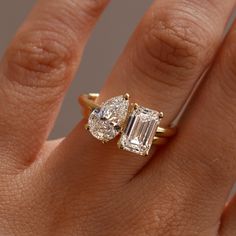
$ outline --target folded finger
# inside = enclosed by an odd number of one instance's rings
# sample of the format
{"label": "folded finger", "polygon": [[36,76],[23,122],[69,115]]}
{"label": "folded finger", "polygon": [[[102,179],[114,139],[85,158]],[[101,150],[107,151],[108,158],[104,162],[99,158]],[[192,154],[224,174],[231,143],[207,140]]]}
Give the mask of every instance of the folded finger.
{"label": "folded finger", "polygon": [[[91,0],[86,1],[80,0],[53,0],[49,1],[45,0],[40,0],[18,32],[15,38],[6,52],[0,66],[0,108],[1,112],[0,117],[0,150],[8,154],[3,157],[1,161],[3,166],[6,158],[6,165],[17,163],[24,166],[29,164],[36,156],[46,139],[50,131],[67,88],[75,74],[78,65],[86,42],[93,26],[108,1],[106,0],[97,1]],[[17,154],[18,158],[12,158]]]}

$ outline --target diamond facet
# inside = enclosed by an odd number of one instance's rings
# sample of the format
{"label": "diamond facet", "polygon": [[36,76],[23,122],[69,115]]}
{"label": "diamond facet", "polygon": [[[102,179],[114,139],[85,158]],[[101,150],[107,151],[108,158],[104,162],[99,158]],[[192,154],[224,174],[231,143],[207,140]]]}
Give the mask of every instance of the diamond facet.
{"label": "diamond facet", "polygon": [[118,144],[123,150],[125,150],[142,155],[148,155],[149,151],[151,147],[152,143],[154,137],[159,124],[160,124],[160,113],[156,111],[142,107],[138,106],[136,106],[136,107],[130,116],[126,128],[123,133]]}
{"label": "diamond facet", "polygon": [[129,103],[128,99],[124,96],[119,96],[113,98],[102,104],[100,108],[95,109],[91,114],[89,118],[88,123],[89,130],[94,137],[104,142],[107,142],[113,139],[120,133],[121,129],[122,126],[126,119],[128,111]]}

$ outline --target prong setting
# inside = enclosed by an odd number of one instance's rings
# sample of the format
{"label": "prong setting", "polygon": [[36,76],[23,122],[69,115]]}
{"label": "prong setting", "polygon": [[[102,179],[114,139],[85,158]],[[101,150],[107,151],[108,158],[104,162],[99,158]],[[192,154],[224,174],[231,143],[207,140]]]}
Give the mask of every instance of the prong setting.
{"label": "prong setting", "polygon": [[126,100],[129,100],[130,96],[127,92],[124,96],[125,101]]}
{"label": "prong setting", "polygon": [[136,103],[133,104],[133,109],[136,110],[139,108],[139,105]]}
{"label": "prong setting", "polygon": [[120,150],[124,150],[124,146],[122,144],[118,143],[118,147]]}
{"label": "prong setting", "polygon": [[88,132],[90,129],[89,125],[87,124],[86,123],[85,128]]}
{"label": "prong setting", "polygon": [[162,112],[159,113],[159,118],[162,119],[164,118],[164,113]]}

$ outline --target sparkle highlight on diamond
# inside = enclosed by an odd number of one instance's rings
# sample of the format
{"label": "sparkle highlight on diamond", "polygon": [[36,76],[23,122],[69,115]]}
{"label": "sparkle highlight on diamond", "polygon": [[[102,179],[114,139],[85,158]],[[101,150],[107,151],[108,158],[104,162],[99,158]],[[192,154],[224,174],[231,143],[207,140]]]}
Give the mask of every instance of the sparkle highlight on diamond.
{"label": "sparkle highlight on diamond", "polygon": [[135,104],[134,109],[129,118],[128,121],[127,125],[119,141],[118,145],[121,149],[141,155],[145,156],[149,153],[155,134],[160,123],[161,118],[160,113],[162,116],[162,113],[143,107],[136,105]]}
{"label": "sparkle highlight on diamond", "polygon": [[90,132],[94,137],[103,142],[107,142],[113,139],[119,134],[128,114],[129,102],[129,98],[128,94],[123,95],[125,96],[121,96],[115,97],[109,100],[102,104],[100,108],[94,109],[89,118],[87,127]]}

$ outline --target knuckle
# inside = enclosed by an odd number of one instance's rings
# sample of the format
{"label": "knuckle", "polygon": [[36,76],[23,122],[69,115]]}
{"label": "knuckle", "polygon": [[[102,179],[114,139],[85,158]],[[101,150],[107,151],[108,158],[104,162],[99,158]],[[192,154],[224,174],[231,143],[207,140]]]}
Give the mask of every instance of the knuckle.
{"label": "knuckle", "polygon": [[[207,40],[202,40],[202,34],[207,34],[203,27],[196,23],[196,20],[185,14],[181,14],[181,12],[176,13],[176,8],[174,14],[162,12],[157,16],[153,14],[148,26],[143,33],[143,46],[140,53],[142,53],[142,57],[148,64],[152,66],[154,72],[158,70],[166,74],[172,73],[182,75],[192,71],[204,61],[206,60],[205,56],[207,55],[206,50],[210,49]],[[205,35],[204,39],[208,37]]]}
{"label": "knuckle", "polygon": [[3,70],[5,76],[10,82],[19,84],[28,87],[56,87],[65,85],[65,79],[67,75],[71,61],[74,56],[74,52],[71,46],[67,43],[65,38],[61,34],[50,31],[40,30],[38,31],[31,31],[18,36],[6,53]]}

